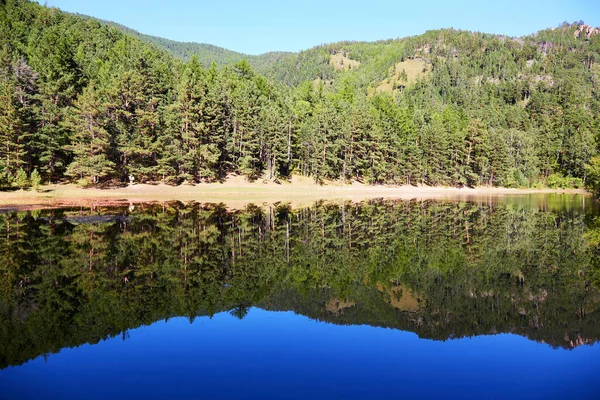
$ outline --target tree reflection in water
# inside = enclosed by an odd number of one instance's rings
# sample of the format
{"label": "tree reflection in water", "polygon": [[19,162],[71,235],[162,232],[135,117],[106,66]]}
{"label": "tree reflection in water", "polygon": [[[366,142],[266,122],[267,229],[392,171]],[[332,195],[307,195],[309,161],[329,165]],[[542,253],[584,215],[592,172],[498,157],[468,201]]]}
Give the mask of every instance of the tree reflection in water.
{"label": "tree reflection in water", "polygon": [[441,340],[467,336],[511,332],[557,347],[569,348],[596,342],[600,334],[600,217],[596,211],[569,206],[543,207],[504,203],[375,200],[356,204],[317,203],[312,207],[293,209],[286,205],[260,207],[249,205],[244,210],[228,211],[223,205],[167,203],[91,210],[60,209],[3,213],[0,217],[0,326],[0,368],[21,364],[40,355],[118,335],[125,337],[130,329],[174,316],[200,317],[226,311],[242,320],[251,306],[272,310],[291,310],[315,319],[341,324],[365,324],[412,331],[423,337]]}

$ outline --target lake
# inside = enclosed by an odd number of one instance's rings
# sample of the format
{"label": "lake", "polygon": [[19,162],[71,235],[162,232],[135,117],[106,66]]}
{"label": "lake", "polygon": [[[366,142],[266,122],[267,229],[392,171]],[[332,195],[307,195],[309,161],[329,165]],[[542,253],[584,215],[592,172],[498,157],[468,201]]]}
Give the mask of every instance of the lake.
{"label": "lake", "polygon": [[177,202],[136,204],[127,207],[3,210],[0,220],[0,399],[95,399],[118,398],[170,399],[443,398],[480,399],[598,399],[600,392],[600,207],[589,197],[570,195],[526,195],[509,197],[416,201],[371,200],[359,203],[322,201],[296,210],[285,204],[253,205],[233,210],[222,205]]}

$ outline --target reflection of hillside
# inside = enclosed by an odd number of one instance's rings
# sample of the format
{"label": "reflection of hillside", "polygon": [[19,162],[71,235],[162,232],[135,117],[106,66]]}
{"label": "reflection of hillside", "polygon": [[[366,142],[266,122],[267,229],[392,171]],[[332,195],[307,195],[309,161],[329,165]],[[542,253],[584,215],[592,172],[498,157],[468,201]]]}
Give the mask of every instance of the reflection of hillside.
{"label": "reflection of hillside", "polygon": [[95,211],[53,210],[0,215],[0,328],[0,367],[18,364],[40,355],[122,334],[127,330],[175,316],[197,317],[228,310],[241,319],[253,305],[272,310],[291,310],[316,319],[344,325],[361,324],[413,331],[422,337],[443,340],[458,337],[511,332],[557,347],[570,348],[600,339],[599,247],[593,240],[597,220],[572,211],[546,211],[493,204],[373,201],[342,206],[321,204],[295,211],[283,206],[262,209],[250,205],[246,210],[230,212],[218,205],[179,204],[143,205],[130,212],[127,208]]}
{"label": "reflection of hillside", "polygon": [[342,300],[341,300],[333,296],[325,306],[325,309],[329,312],[334,314],[337,315],[345,309],[351,307],[355,306],[355,302],[347,300],[348,299]]}
{"label": "reflection of hillside", "polygon": [[566,334],[564,340],[564,347],[568,347],[573,348],[581,346],[585,344],[589,345],[594,344],[597,340],[587,338],[583,338],[578,334],[576,338],[572,339],[570,338],[568,334]]}
{"label": "reflection of hillside", "polygon": [[401,311],[406,311],[415,312],[419,310],[420,306],[421,299],[414,294],[411,289],[406,287],[401,286],[394,286],[390,289],[384,288],[381,284],[377,284],[377,289],[381,292],[387,294],[388,298],[388,303],[393,307]]}
{"label": "reflection of hillside", "polygon": [[529,316],[523,315],[517,307],[513,313],[499,316],[492,313],[480,312],[473,314],[461,314],[460,310],[441,313],[437,310],[422,309],[418,311],[408,310],[400,310],[388,303],[387,299],[375,290],[361,290],[360,299],[351,308],[347,308],[340,312],[333,312],[316,299],[323,301],[329,294],[325,291],[304,296],[286,290],[261,304],[264,309],[276,311],[292,311],[310,318],[339,325],[366,325],[396,329],[413,332],[422,338],[441,340],[504,333],[517,334],[539,342],[567,349],[586,344],[592,344],[600,340],[600,312],[588,313],[583,319],[575,316],[568,321],[563,320],[557,321],[552,313]]}

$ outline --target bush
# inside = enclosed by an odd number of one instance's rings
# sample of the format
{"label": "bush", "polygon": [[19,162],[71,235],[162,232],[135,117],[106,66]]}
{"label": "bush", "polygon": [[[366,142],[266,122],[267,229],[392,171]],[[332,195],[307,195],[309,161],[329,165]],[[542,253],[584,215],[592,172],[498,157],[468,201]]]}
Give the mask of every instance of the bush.
{"label": "bush", "polygon": [[6,172],[4,176],[3,177],[2,183],[6,185],[7,187],[11,187],[13,186],[15,182],[15,178],[10,172]]}
{"label": "bush", "polygon": [[569,178],[571,187],[578,189],[580,189],[584,188],[583,180],[580,178]]}
{"label": "bush", "polygon": [[596,156],[591,159],[589,164],[585,167],[587,172],[586,189],[594,194],[598,197],[600,197],[600,156]]}
{"label": "bush", "polygon": [[559,174],[555,173],[550,175],[547,179],[547,183],[548,187],[553,188],[557,188],[562,187],[562,183],[564,178]]}
{"label": "bush", "polygon": [[77,185],[84,188],[90,187],[93,184],[90,178],[86,177],[85,177],[77,180]]}
{"label": "bush", "polygon": [[34,169],[30,176],[31,184],[34,190],[36,191],[38,190],[41,183],[41,177],[37,169]]}
{"label": "bush", "polygon": [[543,189],[544,187],[544,186],[541,182],[537,182],[532,185],[532,188],[537,189]]}
{"label": "bush", "polygon": [[508,177],[506,182],[506,186],[512,188],[525,188],[530,186],[530,182],[528,178],[524,175],[522,171],[518,169],[512,169],[512,170]]}
{"label": "bush", "polygon": [[583,188],[583,182],[581,178],[565,177],[558,173],[555,173],[550,175],[547,179],[547,186],[551,188],[577,188],[575,189]]}
{"label": "bush", "polygon": [[23,169],[19,169],[17,173],[15,182],[17,186],[21,189],[23,189],[29,185],[29,181],[27,175],[27,174]]}

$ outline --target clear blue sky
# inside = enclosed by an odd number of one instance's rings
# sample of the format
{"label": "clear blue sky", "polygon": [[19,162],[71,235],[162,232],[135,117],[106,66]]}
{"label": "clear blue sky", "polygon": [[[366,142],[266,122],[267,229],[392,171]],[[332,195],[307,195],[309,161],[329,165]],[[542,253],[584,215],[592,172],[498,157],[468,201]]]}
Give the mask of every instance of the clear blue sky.
{"label": "clear blue sky", "polygon": [[47,0],[47,4],[71,12],[75,12],[117,22],[144,33],[176,40],[208,43],[250,54],[257,54],[274,50],[296,51],[309,48],[319,44],[345,40],[363,40],[370,41],[414,35],[433,29],[452,27],[462,29],[519,36],[529,34],[544,28],[557,26],[564,21],[584,20],[589,25],[600,26],[600,0],[542,0],[458,1],[432,0],[425,1],[377,0],[298,0],[292,1],[276,0],[78,0]]}

